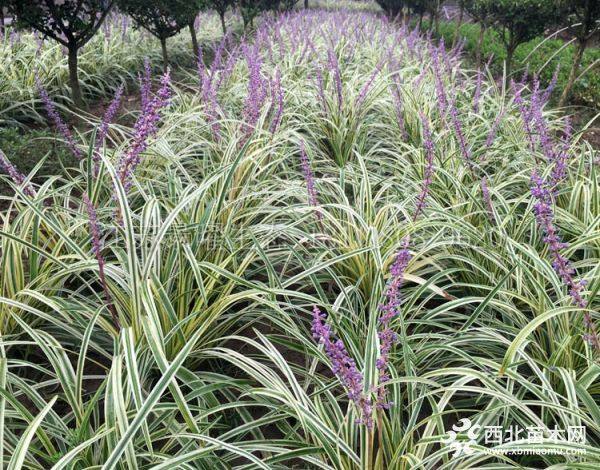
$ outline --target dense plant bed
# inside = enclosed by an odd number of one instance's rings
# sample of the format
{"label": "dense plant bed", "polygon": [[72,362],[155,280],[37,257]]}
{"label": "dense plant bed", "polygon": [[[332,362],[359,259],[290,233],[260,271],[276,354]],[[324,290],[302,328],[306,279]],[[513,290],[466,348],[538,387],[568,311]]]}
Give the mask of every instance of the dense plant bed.
{"label": "dense plant bed", "polygon": [[[2,179],[12,192],[0,202],[0,328],[0,466],[10,468],[389,469],[594,467],[600,460],[598,312],[600,308],[600,178],[594,152],[547,103],[554,91],[519,81],[505,93],[493,80],[463,68],[460,54],[375,14],[346,11],[304,11],[264,17],[239,44],[225,39],[203,50],[198,67],[181,81],[144,69],[133,129],[107,119],[89,132],[73,132],[68,125],[58,125],[76,163],[59,177],[41,180],[20,170],[14,142],[1,153]],[[536,432],[535,439],[509,439],[509,431]],[[486,429],[502,430],[492,441]]]}

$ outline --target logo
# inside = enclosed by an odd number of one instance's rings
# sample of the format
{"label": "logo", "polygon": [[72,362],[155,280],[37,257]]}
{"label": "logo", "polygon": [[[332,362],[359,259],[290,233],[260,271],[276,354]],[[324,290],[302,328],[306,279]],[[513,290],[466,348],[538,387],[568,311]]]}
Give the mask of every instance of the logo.
{"label": "logo", "polygon": [[[470,419],[464,418],[459,421],[460,425],[456,424],[452,426],[452,430],[447,433],[449,437],[443,441],[446,444],[454,451],[453,457],[457,457],[463,455],[473,455],[474,449],[470,446],[474,446],[477,442],[482,427],[479,425],[473,425]],[[458,436],[458,433],[466,433],[468,440],[457,440]]]}

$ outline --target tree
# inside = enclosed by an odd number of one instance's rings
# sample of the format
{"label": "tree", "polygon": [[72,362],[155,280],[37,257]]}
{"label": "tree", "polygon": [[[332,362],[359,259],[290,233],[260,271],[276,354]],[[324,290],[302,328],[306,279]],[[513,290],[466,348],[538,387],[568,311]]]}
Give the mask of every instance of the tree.
{"label": "tree", "polygon": [[227,30],[225,19],[225,15],[228,9],[235,7],[236,0],[208,0],[208,5],[214,9],[218,14],[221,20],[222,29],[224,34],[226,34]]}
{"label": "tree", "polygon": [[506,51],[506,79],[508,80],[512,73],[512,67],[514,52],[519,45],[530,40],[543,33],[547,27],[559,21],[560,10],[555,3],[551,1],[529,0],[494,0],[489,3],[490,18],[498,30]]}
{"label": "tree", "polygon": [[68,54],[69,82],[74,104],[78,107],[83,107],[83,100],[78,75],[78,52],[95,34],[106,18],[115,0],[8,0],[8,11],[16,17],[18,26],[29,27],[56,41],[66,47]]}
{"label": "tree", "polygon": [[190,31],[192,34],[192,43],[195,49],[196,57],[198,54],[198,48],[193,23],[199,10],[198,1],[178,0],[118,0],[119,8],[125,13],[132,17],[137,25],[145,29],[162,42],[161,44],[164,68],[166,72],[168,65],[167,39],[175,35],[185,27],[191,25]]}
{"label": "tree", "polygon": [[568,19],[570,20],[569,24],[577,24],[574,32],[577,42],[577,47],[567,82],[559,101],[559,106],[563,106],[569,97],[575,82],[577,75],[584,53],[589,41],[600,29],[600,2],[597,0],[563,0],[569,14]]}
{"label": "tree", "polygon": [[490,4],[492,0],[464,0],[464,8],[472,18],[480,24],[480,31],[476,51],[476,59],[477,67],[480,68],[482,64],[482,50],[485,33],[487,29],[490,17]]}
{"label": "tree", "polygon": [[420,30],[422,28],[423,18],[427,10],[427,0],[406,0],[405,2],[407,7],[411,10],[413,14],[418,15],[419,19],[418,26]]}
{"label": "tree", "polygon": [[376,0],[379,5],[389,17],[394,18],[398,17],[398,16],[402,11],[405,5],[405,0]]}

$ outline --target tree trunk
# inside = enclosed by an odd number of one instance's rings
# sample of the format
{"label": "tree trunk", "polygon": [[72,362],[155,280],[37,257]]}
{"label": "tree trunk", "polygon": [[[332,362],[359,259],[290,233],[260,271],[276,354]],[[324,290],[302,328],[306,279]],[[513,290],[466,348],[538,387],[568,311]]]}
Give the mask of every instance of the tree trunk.
{"label": "tree trunk", "polygon": [[199,47],[195,29],[194,20],[192,20],[189,24],[189,28],[191,37],[192,45],[194,56],[196,58],[198,58],[199,54]]}
{"label": "tree trunk", "polygon": [[434,12],[434,32],[436,36],[439,36],[439,27],[440,19],[439,10],[436,10],[435,14]]}
{"label": "tree trunk", "polygon": [[422,11],[419,15],[419,23],[418,21],[419,30],[422,30],[423,20],[424,14]]}
{"label": "tree trunk", "polygon": [[70,44],[68,48],[68,60],[69,78],[69,82],[72,94],[72,98],[74,105],[78,108],[83,108],[83,101],[82,94],[78,77],[78,49],[76,45]]}
{"label": "tree trunk", "polygon": [[168,53],[166,45],[166,38],[162,38],[160,39],[162,52],[163,62],[163,69],[165,73],[167,72],[169,63]]}
{"label": "tree trunk", "polygon": [[304,0],[304,8],[307,9],[309,8],[309,0]]}
{"label": "tree trunk", "polygon": [[571,69],[567,83],[564,89],[559,101],[559,107],[563,107],[567,101],[570,95],[576,79],[578,70],[580,66],[585,49],[587,44],[585,40],[580,40],[578,45]]}
{"label": "tree trunk", "polygon": [[225,11],[221,12],[219,12],[219,14],[221,22],[222,29],[224,36],[227,32],[227,28],[225,18]]}
{"label": "tree trunk", "polygon": [[464,6],[465,5],[461,4],[459,16],[458,23],[453,40],[453,47],[456,46],[458,39],[460,35],[460,31],[464,18]]}
{"label": "tree trunk", "polygon": [[476,48],[476,60],[477,68],[480,69],[482,65],[482,54],[483,44],[485,36],[486,27],[483,21],[480,25],[480,29],[479,36]]}

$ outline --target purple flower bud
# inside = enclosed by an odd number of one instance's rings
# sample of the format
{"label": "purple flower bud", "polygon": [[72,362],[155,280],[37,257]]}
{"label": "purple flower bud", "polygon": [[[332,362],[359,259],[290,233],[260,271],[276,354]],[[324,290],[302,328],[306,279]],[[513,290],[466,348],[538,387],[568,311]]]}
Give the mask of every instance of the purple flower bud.
{"label": "purple flower bud", "polygon": [[[6,156],[2,150],[0,150],[0,168],[7,173],[15,184],[15,185],[20,186],[24,184],[26,178],[10,161]],[[28,182],[23,188],[23,192],[27,195],[31,197],[35,197],[36,193],[32,186]]]}

